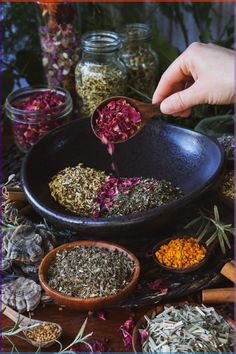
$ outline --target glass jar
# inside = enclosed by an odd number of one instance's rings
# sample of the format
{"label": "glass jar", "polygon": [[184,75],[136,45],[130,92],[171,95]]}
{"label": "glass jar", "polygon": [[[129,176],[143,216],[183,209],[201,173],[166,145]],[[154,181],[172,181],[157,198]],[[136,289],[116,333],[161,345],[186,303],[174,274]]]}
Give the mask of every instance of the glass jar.
{"label": "glass jar", "polygon": [[128,77],[127,86],[128,84],[128,95],[135,98],[140,98],[135,91],[129,88],[131,86],[146,96],[151,98],[157,84],[158,68],[158,59],[156,53],[151,48],[151,30],[148,25],[140,23],[127,24],[122,31],[120,31],[123,44],[123,47],[120,52],[121,58],[126,65]]}
{"label": "glass jar", "polygon": [[22,88],[11,93],[8,96],[5,104],[7,117],[12,121],[13,132],[15,141],[16,144],[21,151],[25,152],[35,144],[40,138],[53,129],[69,121],[72,108],[72,100],[69,92],[61,88],[57,87],[50,89],[44,86],[40,86],[36,87],[28,87]]}
{"label": "glass jar", "polygon": [[74,70],[79,58],[78,22],[78,16],[75,3],[53,2],[45,2],[42,1],[38,2],[39,10],[39,23],[40,21],[39,31],[42,53],[42,61],[48,85],[51,87],[58,86],[62,87],[68,90],[72,97],[76,97],[75,83]]}
{"label": "glass jar", "polygon": [[126,93],[126,81],[127,77],[125,65],[120,60],[118,56],[118,51],[121,46],[121,41],[119,35],[113,32],[107,31],[97,31],[93,32],[89,32],[81,38],[82,57],[75,70],[76,84],[76,89],[78,94],[80,115],[83,117],[89,117],[99,103],[110,96],[123,95]]}

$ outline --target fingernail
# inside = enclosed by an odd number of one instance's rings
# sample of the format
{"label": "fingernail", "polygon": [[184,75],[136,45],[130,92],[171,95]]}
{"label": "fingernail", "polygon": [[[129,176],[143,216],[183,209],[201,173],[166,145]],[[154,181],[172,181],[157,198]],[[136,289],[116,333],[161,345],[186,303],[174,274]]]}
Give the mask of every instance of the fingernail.
{"label": "fingernail", "polygon": [[162,113],[166,114],[170,114],[174,113],[173,110],[173,108],[171,102],[170,103],[168,99],[166,99],[163,101],[162,102],[160,106],[160,110],[161,108]]}

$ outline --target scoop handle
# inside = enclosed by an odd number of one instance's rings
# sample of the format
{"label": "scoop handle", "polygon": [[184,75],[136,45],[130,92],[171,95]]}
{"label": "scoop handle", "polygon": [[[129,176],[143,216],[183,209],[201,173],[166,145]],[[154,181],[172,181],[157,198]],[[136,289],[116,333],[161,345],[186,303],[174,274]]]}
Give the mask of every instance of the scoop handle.
{"label": "scoop handle", "polygon": [[20,326],[26,326],[36,321],[34,320],[32,320],[27,317],[23,315],[22,315],[8,306],[2,303],[2,305],[3,315],[4,315],[10,319],[15,323],[20,323]]}
{"label": "scoop handle", "polygon": [[2,304],[3,315],[4,315],[9,318],[15,323],[19,322],[20,321],[26,317],[20,314],[16,311],[4,304]]}

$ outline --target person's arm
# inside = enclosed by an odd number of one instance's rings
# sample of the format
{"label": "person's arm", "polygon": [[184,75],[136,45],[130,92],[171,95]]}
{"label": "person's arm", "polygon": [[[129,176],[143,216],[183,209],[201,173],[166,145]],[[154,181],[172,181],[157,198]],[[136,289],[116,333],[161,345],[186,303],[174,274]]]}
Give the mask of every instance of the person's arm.
{"label": "person's arm", "polygon": [[212,104],[230,104],[234,102],[234,51],[212,44],[192,43],[168,68],[162,76],[154,93],[152,103],[161,103],[161,111],[165,114],[186,117],[190,115],[192,106],[205,103]]}

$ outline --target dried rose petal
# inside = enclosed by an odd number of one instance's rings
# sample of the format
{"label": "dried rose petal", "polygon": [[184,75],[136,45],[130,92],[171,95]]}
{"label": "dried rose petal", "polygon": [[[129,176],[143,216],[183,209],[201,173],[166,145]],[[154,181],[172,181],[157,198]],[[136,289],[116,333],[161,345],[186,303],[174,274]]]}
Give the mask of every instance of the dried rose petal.
{"label": "dried rose petal", "polygon": [[97,116],[94,129],[97,135],[101,140],[104,144],[113,143],[120,141],[125,141],[129,139],[139,129],[141,121],[141,116],[139,112],[133,107],[124,99],[119,99],[111,101],[105,106],[101,110],[97,109]]}
{"label": "dried rose petal", "polygon": [[145,329],[140,332],[141,339],[141,343],[143,344],[148,336],[148,334],[146,330]]}
{"label": "dried rose petal", "polygon": [[100,311],[98,312],[97,313],[97,317],[102,320],[106,320],[106,319],[104,311]]}
{"label": "dried rose petal", "polygon": [[132,343],[132,336],[133,330],[135,326],[135,322],[131,319],[130,319],[126,321],[125,322],[121,327],[120,325],[120,330],[122,334],[123,338],[123,342],[125,347],[126,348],[130,347]]}
{"label": "dried rose petal", "polygon": [[61,107],[65,101],[65,97],[54,90],[48,90],[43,92],[34,94],[21,101],[14,104],[15,108],[25,111],[34,112],[41,111],[39,116],[37,117],[37,121],[33,122],[32,115],[27,115],[27,113],[21,116],[22,122],[13,124],[13,130],[16,142],[25,150],[29,149],[33,145],[37,142],[37,140],[51,130],[65,122],[61,120],[50,120],[53,111],[53,115],[61,112]]}
{"label": "dried rose petal", "polygon": [[162,281],[161,279],[157,279],[147,284],[150,289],[153,290],[160,290],[160,286],[162,282]]}

